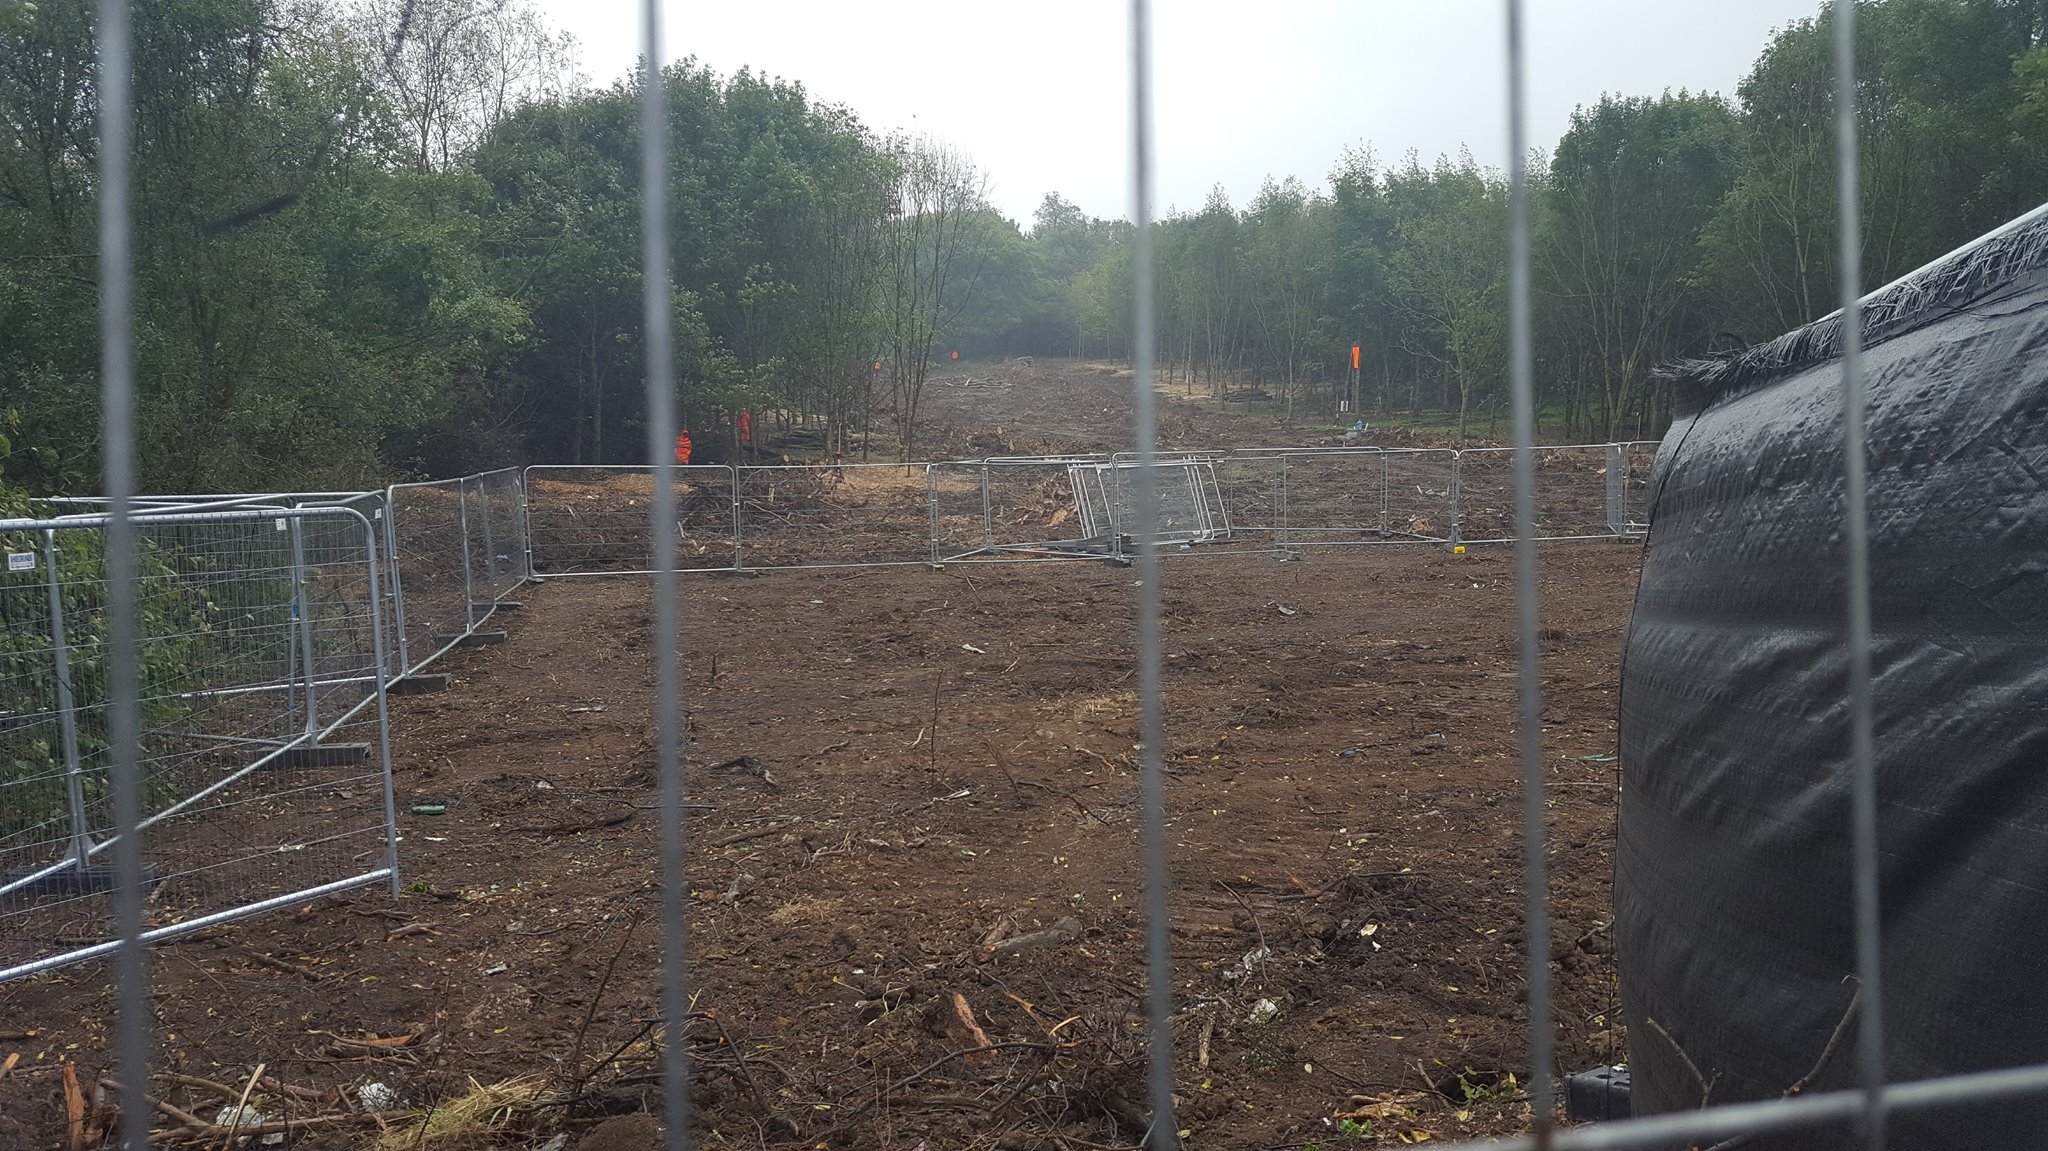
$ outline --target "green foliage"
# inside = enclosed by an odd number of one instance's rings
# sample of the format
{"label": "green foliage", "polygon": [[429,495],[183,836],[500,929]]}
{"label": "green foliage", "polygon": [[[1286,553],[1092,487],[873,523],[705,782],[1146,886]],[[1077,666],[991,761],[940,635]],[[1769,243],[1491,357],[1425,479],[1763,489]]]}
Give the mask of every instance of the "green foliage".
{"label": "green foliage", "polygon": [[[159,490],[348,486],[518,462],[639,462],[643,457],[638,78],[590,90],[531,0],[167,0],[136,6],[134,196],[138,432],[143,486]],[[822,418],[830,448],[890,423],[910,451],[920,391],[935,358],[1131,354],[1131,227],[1049,194],[1024,228],[990,208],[972,162],[933,141],[885,138],[793,83],[686,62],[666,69],[678,400],[702,460],[737,458],[740,412],[762,427]],[[1734,93],[1602,97],[1531,165],[1539,398],[1554,433],[1591,438],[1656,434],[1670,410],[1653,366],[1771,336],[1836,306],[1831,21],[1825,12],[1775,31]],[[1193,393],[1274,395],[1291,413],[1348,425],[1339,403],[1462,439],[1494,434],[1505,393],[1505,178],[1462,155],[1387,163],[1363,149],[1343,154],[1321,188],[1277,178],[1240,206],[1221,192],[1157,225],[1158,356],[1165,378]],[[91,490],[99,473],[96,146],[91,5],[0,0],[0,482],[33,492]],[[1858,20],[1865,280],[1879,284],[2048,198],[2048,11],[2039,0],[1862,0]]]}
{"label": "green foliage", "polygon": [[[12,797],[0,812],[0,844],[26,833],[48,838],[52,824],[68,820],[64,750],[58,716],[60,698],[50,598],[51,552],[62,618],[84,798],[90,813],[107,798],[106,756],[110,743],[106,705],[110,658],[104,536],[97,529],[61,529],[48,544],[40,532],[0,532],[0,553],[33,555],[33,566],[26,571],[0,573],[0,709],[14,714],[0,728],[0,781]],[[225,628],[248,632],[263,622],[277,624],[289,614],[290,581],[273,581],[269,606],[227,603],[194,579],[192,557],[175,557],[152,545],[146,536],[138,542],[137,573],[143,732],[177,731],[195,706],[179,694],[200,686],[193,677],[211,637]],[[23,494],[0,483],[0,515],[22,515],[31,510]],[[247,579],[222,585],[246,596],[252,587]]]}
{"label": "green foliage", "polygon": [[1590,109],[1580,108],[1551,158],[1545,208],[1535,246],[1545,320],[1544,357],[1564,369],[1554,380],[1568,425],[1584,427],[1601,439],[1625,434],[1624,421],[1654,400],[1650,371],[1660,360],[1706,352],[1721,320],[1701,284],[1701,237],[1732,184],[1738,127],[1734,113],[1720,97],[1682,93],[1652,99],[1608,97]]}

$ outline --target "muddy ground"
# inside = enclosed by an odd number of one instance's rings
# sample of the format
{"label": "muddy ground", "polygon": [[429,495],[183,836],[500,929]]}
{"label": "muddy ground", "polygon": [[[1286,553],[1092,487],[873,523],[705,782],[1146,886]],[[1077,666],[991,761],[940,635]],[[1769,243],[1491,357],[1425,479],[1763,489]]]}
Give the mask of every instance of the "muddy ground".
{"label": "muddy ground", "polygon": [[[1146,1125],[1131,570],[1092,562],[689,576],[686,593],[691,966],[695,1120],[703,1146],[902,1149],[1135,1147]],[[1528,1124],[1512,566],[1506,549],[1379,545],[1275,555],[1174,556],[1164,574],[1175,1059],[1183,1128],[1195,1148],[1397,1145],[1519,1130]],[[618,1114],[658,1110],[658,920],[647,583],[622,577],[547,582],[499,618],[509,642],[451,656],[449,691],[393,700],[404,894],[363,890],[169,944],[151,954],[160,1097],[209,1119],[262,1061],[258,1104],[273,1117],[352,1110],[371,1081],[392,1089],[392,1134],[361,1123],[294,1133],[293,1147],[461,1146],[415,1121],[486,1084],[518,1079],[505,1108],[467,1126],[481,1146],[535,1147]],[[1609,924],[1616,661],[1640,554],[1633,545],[1571,542],[1542,548],[1546,746],[1560,1060],[1570,1069],[1620,1056]],[[65,1145],[64,1063],[88,1086],[111,1072],[108,967],[90,963],[0,988],[0,1057],[22,1055],[0,1084],[0,1148]],[[996,428],[997,405],[939,406],[939,436]]]}

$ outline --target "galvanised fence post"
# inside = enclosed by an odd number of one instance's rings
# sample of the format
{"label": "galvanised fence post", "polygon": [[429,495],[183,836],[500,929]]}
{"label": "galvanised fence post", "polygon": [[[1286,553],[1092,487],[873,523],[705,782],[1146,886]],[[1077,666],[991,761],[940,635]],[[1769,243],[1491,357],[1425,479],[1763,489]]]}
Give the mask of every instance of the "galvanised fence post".
{"label": "galvanised fence post", "polygon": [[72,824],[71,857],[80,873],[86,868],[92,849],[86,817],[79,743],[57,551],[54,529],[45,529],[43,533],[44,555],[47,573],[57,703],[60,719],[61,739],[66,771],[67,798]]}

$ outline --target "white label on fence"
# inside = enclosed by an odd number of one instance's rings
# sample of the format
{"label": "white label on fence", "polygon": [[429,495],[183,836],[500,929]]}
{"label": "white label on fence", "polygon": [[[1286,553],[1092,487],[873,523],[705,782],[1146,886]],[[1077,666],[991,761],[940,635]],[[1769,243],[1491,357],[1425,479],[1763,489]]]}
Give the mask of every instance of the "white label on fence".
{"label": "white label on fence", "polygon": [[34,570],[36,563],[36,555],[32,552],[16,552],[7,554],[7,571],[12,572],[21,572]]}
{"label": "white label on fence", "polygon": [[287,522],[284,518],[279,518],[274,521],[276,531],[287,531]]}

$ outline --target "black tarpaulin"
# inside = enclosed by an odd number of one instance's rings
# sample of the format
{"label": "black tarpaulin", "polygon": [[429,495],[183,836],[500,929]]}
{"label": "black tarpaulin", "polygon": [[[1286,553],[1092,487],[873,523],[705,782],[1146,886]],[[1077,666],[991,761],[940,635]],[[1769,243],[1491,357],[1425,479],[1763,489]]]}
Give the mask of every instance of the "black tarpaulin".
{"label": "black tarpaulin", "polygon": [[[1680,410],[1652,473],[1650,537],[1623,659],[1619,721],[1623,781],[1616,883],[1617,938],[1638,1115],[1697,1107],[1708,1086],[1713,1103],[1776,1098],[1812,1073],[1855,992],[1847,755],[1839,319],[1832,317],[1730,358],[1675,365]],[[2048,206],[1870,297],[1864,317],[1887,1071],[1894,1081],[2048,1061]],[[2048,1097],[1894,1116],[1894,1147],[1990,1150],[2048,1147]],[[1850,1148],[1847,1128],[1762,1137],[1756,1149]],[[1809,1090],[1854,1086],[1853,1030]]]}

